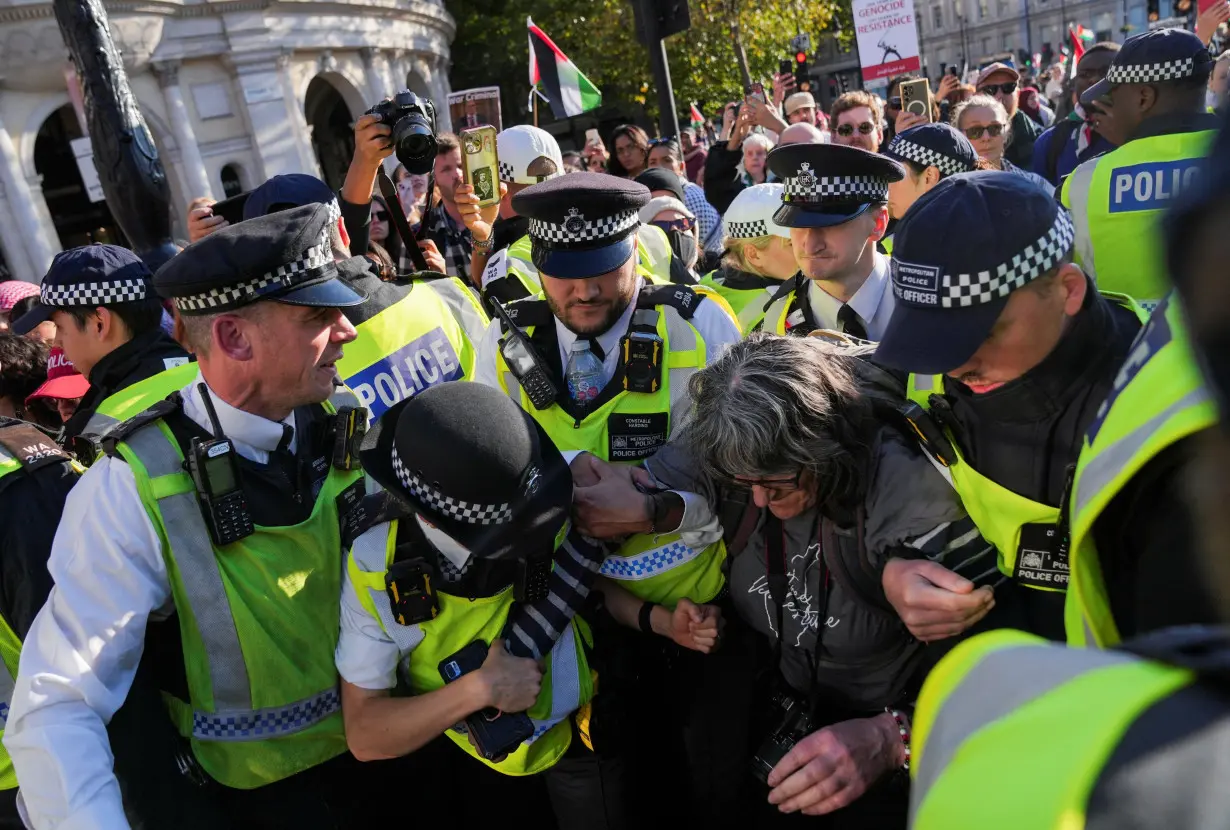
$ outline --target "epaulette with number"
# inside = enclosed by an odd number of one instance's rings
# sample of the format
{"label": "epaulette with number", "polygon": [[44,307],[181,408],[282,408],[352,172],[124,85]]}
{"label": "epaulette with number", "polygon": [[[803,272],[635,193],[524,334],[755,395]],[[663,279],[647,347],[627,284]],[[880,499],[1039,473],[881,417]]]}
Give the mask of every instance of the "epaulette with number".
{"label": "epaulette with number", "polygon": [[14,419],[4,419],[0,426],[0,445],[28,471],[53,463],[70,462],[71,458],[46,431],[32,423]]}
{"label": "epaulette with number", "polygon": [[663,285],[643,285],[638,296],[637,308],[646,309],[662,306],[671,306],[686,320],[690,320],[701,302],[705,299],[704,295],[697,292],[690,287],[672,284]]}
{"label": "epaulette with number", "polygon": [[413,513],[409,506],[384,489],[367,495],[362,499],[363,520],[352,528],[345,528],[342,540],[343,550],[349,550],[357,538],[378,525],[389,521],[412,517]]}
{"label": "epaulette with number", "polygon": [[140,429],[156,421],[182,410],[182,398],[176,393],[164,400],[157,402],[145,410],[108,429],[99,436],[102,451],[112,457],[119,457],[116,446]]}
{"label": "epaulette with number", "polygon": [[529,327],[549,324],[554,316],[546,300],[534,298],[529,298],[506,304],[505,309],[512,320],[518,327],[525,329]]}

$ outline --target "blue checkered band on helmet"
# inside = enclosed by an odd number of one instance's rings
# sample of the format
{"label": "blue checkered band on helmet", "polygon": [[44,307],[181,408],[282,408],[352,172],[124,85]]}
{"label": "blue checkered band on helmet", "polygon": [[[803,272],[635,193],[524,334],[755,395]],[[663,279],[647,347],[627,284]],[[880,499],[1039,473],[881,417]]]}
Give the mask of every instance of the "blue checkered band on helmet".
{"label": "blue checkered band on helmet", "polygon": [[583,246],[593,242],[615,237],[639,225],[639,213],[634,210],[600,218],[593,221],[587,220],[578,208],[572,208],[562,223],[555,223],[533,219],[529,220],[529,234],[534,241],[565,247],[574,245]]}
{"label": "blue checkered band on helmet", "polygon": [[429,506],[452,519],[473,525],[491,525],[510,521],[513,516],[511,503],[487,505],[454,498],[446,495],[404,465],[395,447],[392,451],[392,466],[395,474],[403,486],[413,495]]}
{"label": "blue checkered band on helmet", "polygon": [[770,232],[765,221],[760,219],[745,222],[733,221],[726,223],[726,233],[729,238],[740,239],[753,239],[768,236]]}
{"label": "blue checkered band on helmet", "polygon": [[5,728],[10,709],[10,704],[7,702],[0,702],[0,729]]}
{"label": "blue checkered band on helmet", "polygon": [[223,288],[215,288],[205,293],[175,298],[175,304],[181,311],[198,312],[207,312],[214,309],[220,310],[242,303],[250,302],[263,296],[281,292],[298,284],[310,281],[320,276],[323,269],[334,263],[332,248],[332,229],[336,223],[330,222],[325,225],[319,241],[305,252],[301,259],[280,266],[273,271],[254,279]]}
{"label": "blue checkered band on helmet", "polygon": [[886,180],[872,175],[840,176],[817,176],[809,170],[809,166],[805,162],[798,175],[785,178],[783,184],[783,202],[788,203],[796,202],[831,203],[851,202],[886,201],[888,197],[888,185]]}
{"label": "blue checkered band on helmet", "polygon": [[213,741],[248,741],[263,740],[299,732],[316,724],[340,710],[340,698],[338,689],[332,688],[306,699],[286,706],[241,712],[222,712],[214,713],[198,711],[193,712],[192,736],[198,740]]}
{"label": "blue checkered band on helmet", "polygon": [[645,579],[669,570],[695,558],[700,552],[678,540],[667,545],[630,556],[609,555],[604,561],[600,570],[600,574],[617,580],[632,581]]}
{"label": "blue checkered band on helmet", "polygon": [[1147,84],[1191,77],[1195,74],[1195,57],[1188,57],[1181,60],[1131,65],[1112,65],[1106,74],[1106,80],[1112,84]]}
{"label": "blue checkered band on helmet", "polygon": [[970,171],[974,169],[958,159],[945,155],[932,149],[908,140],[899,134],[891,140],[887,148],[887,154],[919,164],[924,168],[934,166],[945,176]]}
{"label": "blue checkered band on helmet", "polygon": [[[1066,211],[1059,208],[1052,226],[1046,234],[994,269],[975,273],[943,274],[938,281],[939,306],[946,308],[968,307],[997,300],[1006,296],[1012,291],[1047,273],[1058,265],[1064,256],[1071,251],[1075,235],[1074,226]],[[899,297],[913,287],[908,280],[898,279],[899,272],[925,272],[930,267],[893,258],[894,293]]]}
{"label": "blue checkered band on helmet", "polygon": [[43,284],[40,288],[40,303],[46,306],[64,307],[73,306],[97,307],[142,300],[148,295],[145,280],[135,279],[124,279],[109,282],[77,283],[62,285],[51,285]]}

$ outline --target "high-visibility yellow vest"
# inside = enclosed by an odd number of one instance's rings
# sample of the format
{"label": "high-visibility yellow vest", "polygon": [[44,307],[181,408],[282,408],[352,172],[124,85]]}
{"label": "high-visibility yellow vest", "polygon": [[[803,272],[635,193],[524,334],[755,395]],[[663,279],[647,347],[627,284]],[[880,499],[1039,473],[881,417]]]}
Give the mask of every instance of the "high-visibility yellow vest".
{"label": "high-visibility yellow vest", "polygon": [[1207,391],[1189,343],[1180,305],[1165,299],[1138,336],[1108,396],[1088,430],[1078,461],[1071,504],[1071,587],[1065,602],[1065,626],[1069,645],[1108,648],[1120,643],[1120,634],[1113,617],[1093,533],[1094,523],[1109,503],[1148,462],[1172,444],[1217,423],[1216,406]]}
{"label": "high-visibility yellow vest", "polygon": [[357,338],[345,347],[337,366],[340,377],[369,411],[373,421],[395,404],[439,383],[473,378],[476,348],[472,341],[486,328],[487,316],[470,291],[456,278],[414,282],[409,293],[397,302],[357,326]]}
{"label": "high-visibility yellow vest", "polygon": [[749,333],[757,327],[765,317],[765,308],[779,286],[775,285],[763,288],[739,289],[726,286],[715,272],[700,279],[700,286],[713,291],[728,303],[743,333]]}
{"label": "high-visibility yellow vest", "polygon": [[1086,811],[1091,793],[1109,757],[1137,718],[1154,704],[1194,682],[1193,673],[1119,652],[1071,651],[1022,632],[1001,630],[977,636],[957,646],[928,676],[917,704],[911,735],[911,829],[916,830],[1079,830],[1086,826]]}
{"label": "high-visibility yellow vest", "polygon": [[[8,622],[0,615],[0,738],[2,738],[9,713],[16,679],[18,672],[22,643]],[[0,743],[0,790],[10,790],[17,787],[18,783],[11,759],[6,749]],[[20,474],[24,466],[23,461],[8,451],[4,446],[0,444],[0,479],[13,475]],[[83,468],[73,462],[73,470],[79,473],[83,472]]]}
{"label": "high-visibility yellow vest", "polygon": [[155,403],[182,389],[190,383],[198,371],[198,366],[186,358],[180,358],[178,363],[157,374],[129,386],[108,397],[98,406],[82,431],[83,435],[96,439],[109,429],[135,415],[146,410]]}
{"label": "high-visibility yellow vest", "polygon": [[[159,537],[180,625],[189,700],[164,693],[173,722],[189,741],[200,766],[219,783],[239,789],[251,789],[276,782],[330,759],[346,750],[334,657],[339,631],[338,601],[342,570],[339,498],[344,491],[359,500],[363,494],[362,474],[330,468],[308,519],[294,526],[257,527],[254,534],[222,548],[214,548],[200,511],[193,482],[183,466],[183,453],[166,423],[159,418],[122,436],[115,449],[131,468],[143,506]],[[324,407],[331,414],[338,407],[359,404],[345,389],[339,389]]]}
{"label": "high-visibility yellow vest", "polygon": [[[484,296],[489,293],[504,302],[536,296],[541,290],[541,282],[538,270],[531,259],[531,240],[528,234],[492,256],[484,270],[483,281]],[[654,225],[641,225],[637,231],[637,274],[652,283],[666,284],[671,282],[670,271],[672,252],[664,231]]]}
{"label": "high-visibility yellow vest", "polygon": [[1174,198],[1192,183],[1216,133],[1212,130],[1145,137],[1132,140],[1118,148],[1080,165],[1066,178],[1061,193],[1062,204],[1071,210],[1075,229],[1075,260],[1103,289],[1130,294],[1151,310],[1170,288],[1163,256],[1162,234],[1158,223],[1164,211],[1173,203]]}
{"label": "high-visibility yellow vest", "polygon": [[[954,487],[982,536],[996,548],[998,570],[1028,587],[1050,591],[1067,591],[1070,578],[1070,563],[1054,557],[1049,551],[1022,547],[1022,532],[1026,525],[1034,524],[1055,526],[1058,533],[1061,516],[1060,509],[1021,496],[980,473],[962,458],[955,442],[950,441],[950,464],[940,470]],[[926,376],[910,374],[907,381],[907,397],[929,410],[931,394],[943,394],[943,375]],[[1144,311],[1130,297],[1101,291],[1107,299],[1145,319]],[[1054,545],[1062,544],[1063,540],[1055,538]]]}
{"label": "high-visibility yellow vest", "polygon": [[[431,620],[409,626],[400,625],[393,615],[386,590],[385,575],[395,558],[398,520],[376,526],[357,538],[347,559],[347,571],[362,605],[405,654],[399,668],[417,695],[444,687],[439,671],[439,664],[478,638],[489,644],[501,637],[514,602],[512,585],[492,597],[458,597],[438,589],[439,614]],[[446,733],[455,744],[493,769],[508,775],[530,775],[548,769],[562,757],[571,743],[570,715],[593,698],[593,680],[586,657],[586,649],[593,646],[588,626],[579,618],[574,618],[545,659],[543,685],[536,703],[527,712],[534,724],[534,735],[497,764],[481,757],[464,733],[450,728]]]}
{"label": "high-visibility yellow vest", "polygon": [[[502,389],[542,426],[561,451],[587,451],[610,462],[635,462],[648,457],[667,440],[675,426],[687,415],[692,402],[685,392],[688,380],[706,364],[706,348],[702,334],[671,305],[656,306],[656,333],[663,340],[662,384],[654,393],[620,391],[579,422],[556,403],[543,410],[536,409],[498,352],[497,371]],[[681,597],[703,604],[715,598],[724,585],[725,546],[720,542],[698,549],[685,544],[678,534],[635,534],[603,563],[602,574],[621,583],[625,589],[644,600],[673,607]],[[680,285],[675,290],[692,294],[692,303],[701,296]],[[535,326],[527,326],[526,333],[532,337]],[[550,313],[541,308],[537,312],[544,317]]]}

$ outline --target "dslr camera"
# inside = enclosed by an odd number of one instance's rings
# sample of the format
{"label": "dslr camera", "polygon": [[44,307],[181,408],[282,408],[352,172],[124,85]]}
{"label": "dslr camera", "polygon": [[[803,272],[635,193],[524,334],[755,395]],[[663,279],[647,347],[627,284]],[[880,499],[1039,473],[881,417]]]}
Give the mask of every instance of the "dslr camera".
{"label": "dslr camera", "polygon": [[435,108],[429,99],[419,97],[409,90],[402,90],[391,99],[383,101],[371,108],[367,113],[379,115],[382,123],[390,125],[391,129],[390,139],[398,159],[410,173],[420,175],[427,174],[432,170],[437,152],[437,144],[435,134]]}
{"label": "dslr camera", "polygon": [[759,780],[767,785],[767,780],[770,773],[787,753],[801,740],[813,731],[811,715],[806,704],[788,693],[780,692],[772,696],[770,704],[774,712],[773,721],[776,725],[759,747],[752,759],[752,772]]}

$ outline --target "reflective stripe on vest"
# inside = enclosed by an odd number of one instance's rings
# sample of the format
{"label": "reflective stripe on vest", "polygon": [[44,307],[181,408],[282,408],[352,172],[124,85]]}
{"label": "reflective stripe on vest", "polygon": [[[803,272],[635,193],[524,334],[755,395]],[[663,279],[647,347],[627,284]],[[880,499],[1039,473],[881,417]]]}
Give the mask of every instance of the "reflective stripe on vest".
{"label": "reflective stripe on vest", "polygon": [[[480,335],[485,325],[485,317],[476,305],[466,311],[466,299],[459,295],[448,298],[430,282],[415,282],[407,296],[355,327],[358,334],[354,342],[347,344],[337,365],[340,376],[375,420],[392,406],[434,385],[473,376],[475,350],[471,338]],[[469,335],[457,316],[461,312],[474,329]],[[450,295],[467,289],[451,286]]]}
{"label": "reflective stripe on vest", "polygon": [[[398,665],[416,693],[427,693],[445,685],[438,671],[439,664],[485,631],[493,636],[483,638],[489,642],[500,636],[513,605],[511,585],[495,597],[472,600],[437,590],[440,612],[434,620],[406,627],[395,621],[384,584],[385,575],[394,557],[398,521],[375,526],[356,539],[347,566],[361,603],[377,620],[402,654]],[[446,734],[461,748],[498,771],[512,775],[534,774],[552,766],[566,752],[571,740],[571,726],[564,721],[592,697],[593,687],[583,650],[577,648],[578,631],[571,621],[556,641],[545,663],[547,672],[540,695],[530,711],[534,730],[532,737],[498,764],[481,759],[462,730],[450,729]]]}
{"label": "reflective stripe on vest", "polygon": [[1099,514],[1148,462],[1173,444],[1216,423],[1217,413],[1190,348],[1181,307],[1167,298],[1136,339],[1109,395],[1089,428],[1077,467],[1071,509],[1071,550],[1072,588],[1065,606],[1065,624],[1069,645],[1111,647],[1120,642],[1120,634],[1112,613],[1093,532]]}
{"label": "reflective stripe on vest", "polygon": [[[1077,830],[1082,827],[1088,798],[1108,756],[1137,717],[1152,704],[1192,682],[1191,672],[1142,660],[1126,653],[1071,650],[1016,631],[997,631],[975,637],[954,649],[928,677],[918,701],[912,737],[911,827],[917,830],[956,830],[980,828]],[[1019,786],[994,786],[1009,779]]]}
{"label": "reflective stripe on vest", "polygon": [[741,289],[733,289],[707,278],[700,285],[708,287],[727,302],[736,316],[736,320],[742,333],[747,334],[754,330],[765,317],[765,306],[773,296],[775,288]]}
{"label": "reflective stripe on vest", "polygon": [[125,421],[190,384],[198,373],[199,368],[196,363],[187,362],[172,367],[127,387],[106,398],[97,408],[82,431],[83,435],[97,438],[109,429]]}
{"label": "reflective stripe on vest", "polygon": [[698,557],[703,549],[694,548],[677,539],[670,543],[635,554],[624,556],[607,556],[599,572],[604,576],[623,581],[638,581],[651,578],[663,572],[686,563]]}
{"label": "reflective stripe on vest", "polygon": [[1061,195],[1063,203],[1071,209],[1076,226],[1076,249],[1078,260],[1096,278],[1100,288],[1128,293],[1151,311],[1168,289],[1159,219],[1174,200],[1196,177],[1214,136],[1214,130],[1140,137],[1078,167],[1068,178]]}

